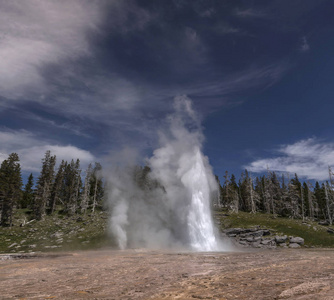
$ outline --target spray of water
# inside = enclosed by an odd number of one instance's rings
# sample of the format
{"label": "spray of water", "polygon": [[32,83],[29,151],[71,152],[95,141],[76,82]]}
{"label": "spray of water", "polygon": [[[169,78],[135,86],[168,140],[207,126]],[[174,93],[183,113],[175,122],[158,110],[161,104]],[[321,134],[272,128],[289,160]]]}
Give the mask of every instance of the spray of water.
{"label": "spray of water", "polygon": [[210,208],[210,201],[217,192],[218,187],[207,158],[202,152],[202,144],[204,139],[198,117],[192,108],[191,100],[185,96],[176,97],[174,104],[174,113],[168,117],[166,129],[160,132],[160,147],[154,151],[153,156],[146,161],[150,169],[142,169],[128,166],[114,170],[110,175],[110,189],[109,198],[112,210],[110,222],[110,230],[116,238],[121,249],[128,247],[165,248],[177,247],[188,248],[198,251],[214,251],[227,250],[217,238],[212,220]]}

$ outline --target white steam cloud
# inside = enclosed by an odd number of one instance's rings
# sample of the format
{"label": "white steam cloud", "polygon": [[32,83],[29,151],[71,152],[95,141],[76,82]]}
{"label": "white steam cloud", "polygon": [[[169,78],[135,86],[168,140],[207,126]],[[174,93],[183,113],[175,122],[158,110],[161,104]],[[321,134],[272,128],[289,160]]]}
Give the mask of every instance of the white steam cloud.
{"label": "white steam cloud", "polygon": [[117,240],[118,246],[122,249],[129,247],[162,248],[185,248],[197,251],[209,251],[228,250],[223,247],[217,237],[212,220],[210,208],[210,200],[217,191],[217,184],[207,157],[202,154],[202,143],[204,139],[198,118],[192,107],[190,99],[185,96],[175,98],[174,108],[175,112],[167,118],[168,128],[160,133],[160,148],[155,150],[152,157],[146,161],[149,167],[116,167],[108,178],[110,187],[109,200],[112,210],[110,222],[110,230]]}

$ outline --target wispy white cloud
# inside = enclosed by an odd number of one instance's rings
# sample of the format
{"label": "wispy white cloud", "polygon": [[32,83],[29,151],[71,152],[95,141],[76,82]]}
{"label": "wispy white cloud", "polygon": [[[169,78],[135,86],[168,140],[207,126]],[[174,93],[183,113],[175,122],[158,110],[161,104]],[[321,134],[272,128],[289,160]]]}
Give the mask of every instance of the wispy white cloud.
{"label": "wispy white cloud", "polygon": [[153,21],[157,18],[157,15],[137,5],[135,1],[129,0],[116,0],[109,2],[109,12],[111,17],[109,21],[114,31],[125,34],[136,31],[140,31],[144,29]]}
{"label": "wispy white cloud", "polygon": [[90,30],[97,30],[101,17],[101,11],[96,1],[63,0],[57,1],[46,1],[42,0],[20,1],[2,1],[0,7],[0,26],[1,30],[0,57],[0,95],[12,99],[22,98],[32,93],[36,95],[41,94],[47,91],[45,80],[42,74],[43,68],[50,64],[56,64],[63,63],[67,60],[72,60],[92,54],[87,35]]}
{"label": "wispy white cloud", "polygon": [[253,172],[264,172],[268,168],[273,171],[292,173],[296,173],[300,176],[308,179],[321,180],[328,180],[328,166],[334,166],[334,143],[325,143],[313,138],[308,139],[299,141],[293,144],[280,146],[275,152],[276,154],[274,158],[257,159],[244,167]]}
{"label": "wispy white cloud", "polygon": [[244,18],[263,18],[267,17],[267,14],[262,11],[253,9],[251,8],[247,8],[249,9],[242,9],[244,10],[237,9],[235,13],[236,15],[236,16]]}
{"label": "wispy white cloud", "polygon": [[0,130],[0,137],[1,142],[0,149],[0,163],[5,159],[7,159],[9,154],[15,152],[19,154],[22,172],[39,172],[41,167],[41,160],[47,150],[50,150],[52,155],[56,155],[58,164],[61,160],[70,161],[73,159],[80,159],[81,165],[84,169],[90,162],[94,162],[96,159],[89,151],[70,145],[60,145],[51,141],[42,140],[30,132],[23,130],[16,131],[12,130]]}
{"label": "wispy white cloud", "polygon": [[228,74],[227,76],[222,76],[221,79],[210,82],[203,82],[203,84],[197,85],[193,87],[189,88],[189,94],[193,94],[197,96],[211,96],[215,95],[220,97],[224,96],[226,97],[234,95],[234,93],[247,90],[253,88],[265,88],[270,86],[274,84],[282,78],[282,77],[289,68],[289,64],[285,62],[278,62],[278,63],[261,66],[254,67],[237,72]]}
{"label": "wispy white cloud", "polygon": [[302,42],[300,47],[300,51],[303,52],[308,52],[310,50],[310,46],[306,37],[305,36],[302,38]]}

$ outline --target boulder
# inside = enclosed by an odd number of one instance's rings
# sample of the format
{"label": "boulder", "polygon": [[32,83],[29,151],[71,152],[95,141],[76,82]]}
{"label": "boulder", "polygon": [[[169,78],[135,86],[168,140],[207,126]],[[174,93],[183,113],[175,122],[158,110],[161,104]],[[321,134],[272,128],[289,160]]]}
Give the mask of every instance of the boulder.
{"label": "boulder", "polygon": [[255,237],[262,237],[264,235],[264,231],[262,230],[258,230],[254,232],[251,234]]}
{"label": "boulder", "polygon": [[227,235],[231,235],[234,234],[232,235],[237,235],[241,234],[244,230],[241,228],[228,228],[230,229],[226,229],[225,232]]}
{"label": "boulder", "polygon": [[275,239],[276,243],[281,244],[281,243],[285,243],[287,240],[288,239],[286,235],[282,236],[276,236]]}
{"label": "boulder", "polygon": [[300,244],[296,243],[290,243],[289,246],[289,248],[297,248],[301,247]]}
{"label": "boulder", "polygon": [[328,233],[333,234],[334,234],[334,229],[330,228],[328,228],[327,231]]}
{"label": "boulder", "polygon": [[258,241],[254,241],[251,245],[253,246],[251,247],[259,248],[261,243],[261,242],[259,239]]}
{"label": "boulder", "polygon": [[276,245],[275,241],[273,240],[275,239],[263,239],[261,242],[261,244],[266,245]]}
{"label": "boulder", "polygon": [[230,228],[225,230],[225,232],[229,237],[232,233],[233,234],[239,235],[248,233],[252,232],[252,229],[240,228]]}
{"label": "boulder", "polygon": [[294,244],[295,243],[300,245],[304,245],[304,239],[300,237],[290,237],[290,244]]}
{"label": "boulder", "polygon": [[266,236],[271,234],[270,230],[266,229],[264,229],[263,232],[263,236]]}

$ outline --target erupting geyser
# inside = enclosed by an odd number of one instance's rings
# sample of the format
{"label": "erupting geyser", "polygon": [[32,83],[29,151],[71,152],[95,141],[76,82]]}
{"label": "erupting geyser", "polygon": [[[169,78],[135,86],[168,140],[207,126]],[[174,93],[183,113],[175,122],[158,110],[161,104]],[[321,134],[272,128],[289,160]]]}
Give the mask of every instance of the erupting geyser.
{"label": "erupting geyser", "polygon": [[[115,170],[110,176],[110,199],[112,210],[110,229],[116,238],[121,249],[129,247],[164,248],[178,247],[182,248],[186,247],[198,251],[215,251],[224,250],[215,233],[211,215],[210,206],[211,199],[216,195],[218,187],[207,158],[201,150],[204,137],[201,130],[201,126],[197,116],[192,108],[190,99],[184,96],[175,98],[174,107],[175,111],[168,119],[168,128],[160,133],[160,148],[155,150],[152,157],[146,161],[151,171],[145,173],[141,168],[140,179],[136,178],[136,169],[129,167]],[[139,180],[142,186],[138,185]]]}

